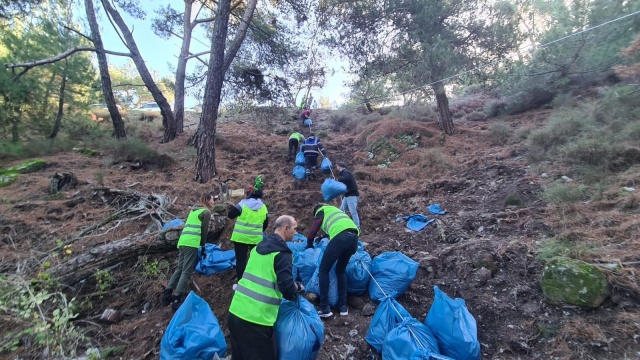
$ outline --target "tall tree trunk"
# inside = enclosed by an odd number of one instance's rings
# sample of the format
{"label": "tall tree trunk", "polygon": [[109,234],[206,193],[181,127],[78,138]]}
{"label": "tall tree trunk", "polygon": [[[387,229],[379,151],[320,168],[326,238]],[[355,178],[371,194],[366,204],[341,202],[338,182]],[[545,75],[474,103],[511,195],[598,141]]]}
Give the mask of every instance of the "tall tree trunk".
{"label": "tall tree trunk", "polygon": [[224,77],[224,56],[230,11],[231,0],[219,0],[217,14],[214,23],[212,36],[211,51],[204,97],[203,111],[200,120],[196,143],[197,151],[196,169],[195,180],[201,183],[206,183],[216,174],[215,157],[215,147],[216,125]]}
{"label": "tall tree trunk", "polygon": [[176,125],[173,113],[169,103],[155,83],[141,55],[131,32],[117,10],[112,6],[108,0],[101,0],[102,4],[105,9],[112,18],[122,33],[127,46],[131,53],[131,57],[145,85],[160,108],[163,119],[163,125],[165,129],[164,140],[169,141],[175,139],[176,133]]}
{"label": "tall tree trunk", "polygon": [[61,122],[63,115],[64,98],[64,94],[66,83],[67,78],[65,73],[63,73],[59,94],[58,110],[56,118],[54,124],[53,128],[49,136],[50,139],[54,139],[57,135],[59,131]]}
{"label": "tall tree trunk", "polygon": [[49,98],[51,91],[52,86],[55,80],[56,74],[55,72],[52,72],[47,84],[45,88],[45,93],[41,108],[39,115],[39,119],[44,119],[48,110],[49,106]]}
{"label": "tall tree trunk", "polygon": [[13,118],[12,123],[11,129],[12,139],[11,141],[14,143],[18,143],[19,141],[19,125],[20,121],[22,118],[22,110],[19,110],[19,116]]}
{"label": "tall tree trunk", "polygon": [[[176,69],[175,82],[175,98],[174,105],[176,129],[177,133],[182,133],[184,130],[184,111],[185,79],[186,67],[188,59],[190,45],[193,27],[191,23],[191,16],[194,0],[185,0],[185,11],[183,17],[183,36],[181,50]],[[165,129],[164,140],[166,142],[173,140],[168,138],[169,133]]]}
{"label": "tall tree trunk", "polygon": [[113,93],[110,75],[109,75],[107,59],[96,18],[95,12],[93,4],[93,0],[85,0],[85,5],[87,16],[91,31],[91,35],[96,51],[101,80],[102,89],[106,104],[110,114],[114,128],[114,136],[118,139],[126,139],[126,134],[123,121],[119,111],[117,107]]}
{"label": "tall tree trunk", "polygon": [[448,100],[444,86],[443,82],[439,82],[432,85],[432,88],[436,94],[437,106],[439,114],[439,125],[445,134],[449,135],[453,135],[454,129],[453,118],[449,107]]}

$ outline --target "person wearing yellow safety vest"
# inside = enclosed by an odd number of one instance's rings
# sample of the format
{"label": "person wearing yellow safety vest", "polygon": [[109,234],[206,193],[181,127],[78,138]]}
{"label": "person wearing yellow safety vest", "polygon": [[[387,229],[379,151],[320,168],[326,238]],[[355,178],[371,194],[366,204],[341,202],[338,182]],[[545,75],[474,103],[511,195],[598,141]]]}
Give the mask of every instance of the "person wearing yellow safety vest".
{"label": "person wearing yellow safety vest", "polygon": [[249,253],[255,245],[262,241],[264,233],[268,225],[268,211],[266,206],[262,201],[263,192],[259,189],[251,188],[253,190],[248,192],[248,197],[229,209],[228,218],[236,220],[233,232],[230,239],[233,243],[236,257],[236,273],[238,282],[241,279],[246,266]]}
{"label": "person wearing yellow safety vest", "polygon": [[321,203],[314,207],[314,221],[307,237],[307,248],[313,248],[316,234],[321,230],[329,236],[329,242],[324,252],[318,269],[320,300],[318,315],[324,318],[334,315],[330,310],[328,297],[329,287],[329,272],[335,263],[335,269],[338,285],[338,304],[340,315],[344,316],[348,315],[347,294],[347,285],[346,268],[350,258],[357,250],[357,246],[359,239],[359,229],[350,217],[336,207]]}
{"label": "person wearing yellow safety vest", "polygon": [[288,145],[288,151],[287,162],[291,161],[291,159],[294,159],[298,150],[298,148],[299,144],[303,143],[305,139],[303,135],[298,132],[295,132],[290,135]]}
{"label": "person wearing yellow safety vest", "polygon": [[204,247],[206,242],[211,214],[215,201],[213,193],[202,193],[199,200],[203,208],[197,208],[191,211],[188,216],[180,237],[177,244],[178,250],[178,264],[165,289],[163,292],[161,300],[164,306],[171,304],[174,311],[178,309],[182,303],[186,285],[190,278],[194,270],[195,264],[198,258],[198,249],[201,248],[201,257],[206,256]]}
{"label": "person wearing yellow safety vest", "polygon": [[277,349],[274,326],[282,299],[294,300],[297,292],[304,292],[304,287],[301,283],[293,281],[292,266],[293,256],[286,242],[291,241],[297,231],[297,222],[292,216],[282,215],[274,222],[275,230],[273,234],[269,234],[253,249],[243,276],[238,284],[231,302],[227,321],[230,333],[232,360],[277,360]]}

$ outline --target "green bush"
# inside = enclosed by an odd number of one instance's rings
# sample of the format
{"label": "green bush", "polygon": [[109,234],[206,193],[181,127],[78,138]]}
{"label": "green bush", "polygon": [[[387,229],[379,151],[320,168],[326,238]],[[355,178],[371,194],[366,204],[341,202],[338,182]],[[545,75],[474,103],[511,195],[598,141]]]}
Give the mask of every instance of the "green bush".
{"label": "green bush", "polygon": [[489,131],[489,136],[490,140],[493,145],[506,145],[511,137],[513,130],[506,124],[501,122],[499,123],[495,123],[490,126]]}
{"label": "green bush", "polygon": [[544,159],[546,154],[566,143],[588,130],[593,124],[589,116],[587,110],[579,108],[580,109],[563,109],[553,114],[545,127],[530,133],[527,141],[528,155],[529,160],[534,162],[539,161]]}
{"label": "green bush", "polygon": [[504,111],[506,104],[503,100],[498,99],[494,99],[487,102],[484,107],[483,110],[487,117],[492,117],[496,116],[500,114]]}
{"label": "green bush", "polygon": [[576,259],[581,259],[586,254],[594,252],[594,245],[577,238],[580,236],[572,233],[570,236],[560,236],[555,238],[542,241],[538,244],[537,255],[538,259],[544,262],[549,260],[555,257],[560,256]]}
{"label": "green bush", "polygon": [[583,185],[576,186],[567,184],[558,184],[545,189],[542,195],[543,199],[548,203],[560,206],[578,203],[578,202],[582,200],[585,195],[586,191],[586,187]]}
{"label": "green bush", "polygon": [[387,115],[390,117],[403,119],[417,121],[433,121],[438,118],[432,109],[431,105],[427,104],[411,104],[400,107],[396,107]]}
{"label": "green bush", "polygon": [[109,153],[114,158],[114,162],[125,161],[133,161],[137,160],[141,162],[142,166],[146,168],[153,167],[163,169],[169,166],[173,163],[173,159],[167,155],[160,154],[153,149],[149,147],[146,143],[139,139],[134,137],[129,137],[125,140],[119,140],[109,137],[94,144],[95,147],[98,147],[105,152]]}
{"label": "green bush", "polygon": [[504,109],[505,113],[511,115],[520,113],[548,103],[554,98],[555,94],[551,91],[542,87],[534,86],[534,87],[518,92],[508,98]]}
{"label": "green bush", "polygon": [[615,155],[620,151],[617,146],[612,144],[608,139],[591,137],[589,138],[580,138],[567,144],[562,147],[561,152],[568,164],[598,166],[607,166]]}

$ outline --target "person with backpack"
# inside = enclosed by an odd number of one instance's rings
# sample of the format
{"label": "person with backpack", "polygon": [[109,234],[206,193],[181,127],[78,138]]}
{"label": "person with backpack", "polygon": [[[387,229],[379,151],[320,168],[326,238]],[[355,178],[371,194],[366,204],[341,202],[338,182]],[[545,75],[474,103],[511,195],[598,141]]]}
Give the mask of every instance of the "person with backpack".
{"label": "person with backpack", "polygon": [[340,210],[346,213],[348,211],[353,221],[360,230],[360,219],[357,210],[357,206],[359,197],[359,193],[355,178],[351,172],[346,169],[346,163],[341,161],[336,163],[336,168],[338,175],[337,181],[344,183],[347,188],[341,203]]}
{"label": "person with backpack", "polygon": [[294,159],[298,150],[298,148],[299,144],[304,142],[305,138],[302,134],[298,132],[295,132],[290,135],[288,145],[288,151],[287,162],[291,161],[291,159]]}
{"label": "person with backpack", "polygon": [[238,283],[230,305],[227,321],[230,333],[232,360],[277,360],[277,347],[274,327],[278,314],[280,304],[283,298],[291,301],[295,299],[298,292],[304,291],[304,287],[300,282],[295,282],[292,272],[293,255],[286,242],[291,241],[297,232],[297,222],[293,216],[283,215],[276,219],[274,233],[267,235],[252,251],[243,277]]}
{"label": "person with backpack", "polygon": [[316,234],[321,230],[329,236],[329,242],[322,256],[318,270],[320,301],[318,315],[324,319],[333,315],[329,306],[329,272],[335,263],[335,272],[338,284],[338,306],[341,317],[348,315],[347,294],[347,283],[346,270],[350,257],[356,252],[359,239],[359,230],[355,223],[346,214],[336,207],[323,203],[319,203],[313,208],[314,220],[307,236],[307,248],[313,248]]}
{"label": "person with backpack", "polygon": [[305,159],[305,175],[306,181],[316,177],[315,173],[317,166],[317,161],[319,153],[326,157],[326,151],[319,138],[315,137],[315,133],[311,133],[309,137],[305,139],[301,149],[303,151]]}
{"label": "person with backpack", "polygon": [[177,311],[183,301],[186,286],[194,270],[196,262],[198,259],[198,249],[200,248],[202,257],[206,257],[205,248],[205,243],[207,238],[209,223],[211,219],[211,213],[216,199],[212,193],[207,192],[201,194],[199,201],[202,206],[191,211],[188,216],[185,224],[177,244],[178,250],[178,264],[162,294],[161,303],[165,306],[171,304],[173,311]]}
{"label": "person with backpack", "polygon": [[262,241],[264,233],[268,225],[268,211],[266,206],[261,199],[263,195],[262,189],[263,184],[261,176],[258,176],[253,187],[250,187],[246,199],[241,200],[239,203],[229,209],[227,217],[230,219],[237,219],[230,239],[234,245],[234,250],[236,257],[236,274],[238,282],[242,278],[248,259],[248,255],[255,245]]}

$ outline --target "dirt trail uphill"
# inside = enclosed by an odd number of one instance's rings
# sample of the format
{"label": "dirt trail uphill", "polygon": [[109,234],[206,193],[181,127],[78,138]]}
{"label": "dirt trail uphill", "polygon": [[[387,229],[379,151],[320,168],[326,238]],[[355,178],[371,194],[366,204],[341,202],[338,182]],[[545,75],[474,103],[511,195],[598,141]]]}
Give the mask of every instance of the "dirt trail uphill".
{"label": "dirt trail uphill", "polygon": [[[400,251],[421,264],[414,282],[398,300],[416,319],[423,321],[433,300],[434,284],[452,297],[463,298],[478,324],[478,333],[483,359],[581,358],[614,359],[637,358],[640,347],[634,340],[616,341],[617,346],[609,347],[610,332],[598,337],[565,331],[568,324],[579,330],[582,323],[599,323],[604,329],[613,317],[624,316],[623,302],[637,314],[638,302],[630,296],[615,303],[609,301],[596,312],[550,306],[544,301],[539,284],[542,267],[535,259],[535,243],[556,235],[545,204],[540,197],[544,179],[527,167],[520,146],[493,146],[489,140],[487,122],[460,122],[455,136],[443,136],[434,119],[420,122],[397,119],[385,119],[346,130],[332,124],[330,111],[314,111],[314,132],[320,137],[332,162],[344,160],[357,179],[361,194],[358,208],[362,226],[361,240],[372,257],[386,251]],[[191,134],[189,130],[172,143],[159,145],[160,132],[149,138],[151,146],[176,160],[168,169],[139,168],[104,154],[99,158],[71,152],[44,158],[48,168],[21,176],[17,182],[0,190],[0,217],[5,241],[1,243],[3,273],[15,272],[20,263],[36,269],[38,260],[50,252],[60,253],[56,261],[62,263],[97,246],[145,232],[150,223],[149,217],[122,223],[103,235],[82,237],[62,250],[55,246],[100,222],[116,210],[98,189],[119,189],[144,194],[165,194],[172,199],[167,211],[184,219],[201,191],[218,191],[217,183],[200,184],[193,182],[195,151],[186,144]],[[93,277],[74,285],[69,294],[85,306],[81,316],[86,322],[77,321],[101,347],[125,345],[124,350],[116,356],[123,359],[157,359],[162,336],[173,314],[169,307],[160,307],[159,295],[170,276],[177,252],[147,253],[111,267],[108,288],[99,298],[92,296],[98,285]],[[221,179],[233,178],[231,188],[244,188],[260,173],[265,181],[264,198],[269,210],[271,225],[278,215],[291,214],[298,219],[300,232],[305,234],[311,224],[313,206],[322,200],[320,189],[324,174],[309,182],[296,181],[291,174],[293,162],[286,163],[288,134],[299,130],[297,122],[284,123],[253,117],[228,119],[219,123],[216,156],[218,175]],[[378,359],[364,339],[376,305],[366,297],[349,299],[350,311],[347,317],[335,316],[325,321],[325,340],[319,359]],[[235,280],[233,271],[207,276],[194,273],[192,289],[209,303],[229,340],[226,319]],[[544,109],[518,116],[501,119],[514,129],[542,127],[549,113]],[[53,196],[48,194],[51,174],[72,171],[81,183],[77,188]],[[418,232],[410,231],[399,217],[422,213],[438,220]],[[103,324],[95,320],[106,309],[117,309],[122,315],[115,324]],[[233,248],[229,241],[232,221],[215,240],[224,250]],[[426,207],[437,203],[447,214],[430,216]],[[554,329],[555,336],[547,336],[544,329]],[[0,323],[4,332],[12,324]]]}

